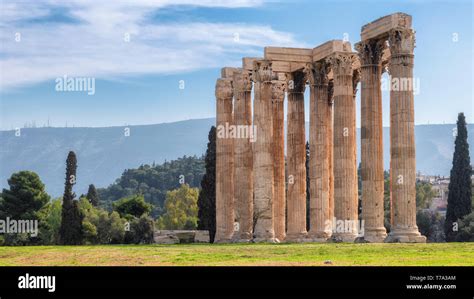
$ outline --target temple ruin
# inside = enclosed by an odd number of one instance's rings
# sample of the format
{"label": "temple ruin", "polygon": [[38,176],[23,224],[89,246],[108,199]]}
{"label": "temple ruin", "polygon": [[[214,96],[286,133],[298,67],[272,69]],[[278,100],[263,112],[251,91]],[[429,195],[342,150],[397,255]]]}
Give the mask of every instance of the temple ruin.
{"label": "temple ruin", "polygon": [[[388,236],[384,224],[384,180],[381,76],[386,71],[392,80],[413,80],[413,73],[415,38],[411,16],[403,13],[396,13],[381,18],[362,27],[361,41],[355,44],[355,53],[348,41],[331,40],[312,49],[265,47],[263,57],[243,58],[241,68],[224,67],[216,85],[217,114],[216,121],[218,134],[216,144],[216,242],[325,242],[329,240],[351,242],[360,239],[367,242],[425,242],[426,238],[419,233],[416,222],[414,111],[414,90],[399,88],[390,88],[390,170],[391,230]],[[357,85],[361,82],[361,143],[362,211],[359,218],[357,164],[356,105]],[[310,230],[306,225],[306,154],[305,109],[304,98],[307,85],[309,89],[309,148]],[[284,103],[287,98],[286,133],[284,123]],[[219,130],[232,129],[230,134],[220,135]],[[359,230],[359,219],[363,221],[363,236]],[[336,221],[343,224],[344,230],[337,229]]]}

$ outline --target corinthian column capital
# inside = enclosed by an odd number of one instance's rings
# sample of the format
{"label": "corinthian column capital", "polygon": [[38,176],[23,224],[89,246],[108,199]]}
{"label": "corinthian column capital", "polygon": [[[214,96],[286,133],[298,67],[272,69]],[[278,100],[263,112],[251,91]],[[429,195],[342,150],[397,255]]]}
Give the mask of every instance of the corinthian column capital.
{"label": "corinthian column capital", "polygon": [[414,30],[410,29],[394,29],[389,32],[389,36],[388,40],[389,40],[390,51],[392,56],[405,55],[413,55],[414,50],[415,46],[415,34]]}
{"label": "corinthian column capital", "polygon": [[382,63],[382,59],[383,51],[387,48],[386,44],[385,39],[372,39],[368,40],[362,41],[354,45],[358,53],[362,66],[369,65],[379,65]]}
{"label": "corinthian column capital", "polygon": [[276,101],[283,102],[285,97],[285,93],[287,86],[286,82],[284,81],[279,80],[275,80],[273,81],[272,82],[272,99]]}
{"label": "corinthian column capital", "polygon": [[250,79],[250,75],[248,71],[244,70],[241,71],[235,72],[234,71],[233,80],[233,85],[234,91],[235,93],[240,92],[244,92],[251,91],[252,87],[252,83]]}
{"label": "corinthian column capital", "polygon": [[274,76],[274,74],[272,70],[272,62],[268,60],[256,60],[254,63],[253,68],[254,66],[253,73],[253,81],[256,82],[263,82],[270,83]]}
{"label": "corinthian column capital", "polygon": [[307,71],[301,70],[293,72],[292,72],[288,74],[288,80],[289,78],[288,85],[288,92],[291,93],[304,93],[306,85],[306,81],[308,80]]}
{"label": "corinthian column capital", "polygon": [[232,80],[228,79],[224,79],[220,78],[222,79],[217,79],[215,89],[215,95],[218,100],[221,99],[232,99],[233,95],[233,91]]}
{"label": "corinthian column capital", "polygon": [[328,75],[330,71],[330,64],[326,61],[322,60],[314,63],[310,65],[305,69],[307,73],[308,80],[310,85],[315,86],[327,86],[329,82],[329,78]]}
{"label": "corinthian column capital", "polygon": [[358,56],[354,53],[350,52],[337,52],[331,56],[326,59],[326,62],[330,64],[332,69],[334,73],[334,75],[344,75],[351,76],[353,71],[352,65],[356,61],[357,57]]}

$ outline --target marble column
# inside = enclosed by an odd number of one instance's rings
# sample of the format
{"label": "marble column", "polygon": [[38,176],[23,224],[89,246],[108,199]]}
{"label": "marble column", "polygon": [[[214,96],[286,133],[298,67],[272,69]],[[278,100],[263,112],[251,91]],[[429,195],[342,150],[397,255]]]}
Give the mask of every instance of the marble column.
{"label": "marble column", "polygon": [[386,230],[384,226],[384,173],[383,150],[382,96],[381,91],[382,61],[382,55],[385,48],[385,39],[370,39],[372,40],[362,41],[355,46],[358,51],[361,64],[361,164],[362,190],[361,200],[362,204],[362,218],[364,221],[364,240],[370,242],[383,242],[386,237]]}
{"label": "marble column", "polygon": [[267,60],[259,60],[254,62],[254,82],[256,82],[254,104],[254,122],[257,134],[253,149],[254,151],[254,164],[253,162],[254,178],[254,242],[275,242],[279,241],[275,237],[273,225],[273,179],[274,173],[272,141],[273,130],[272,119],[272,83],[273,75],[271,62]]}
{"label": "marble column", "polygon": [[415,39],[413,29],[394,29],[389,32],[389,43],[391,55],[389,66],[389,71],[391,78],[390,103],[390,149],[391,159],[390,163],[391,197],[391,207],[392,221],[391,230],[386,241],[391,242],[426,242],[426,238],[420,235],[416,222],[416,175],[415,152],[414,117],[413,71]]}
{"label": "marble column", "polygon": [[234,153],[234,175],[235,183],[234,187],[235,209],[235,217],[238,224],[238,230],[234,232],[234,241],[239,242],[248,242],[252,240],[253,228],[253,160],[252,145],[253,137],[251,98],[252,83],[248,71],[243,70],[239,72],[235,72],[233,77],[234,97],[234,121],[238,135],[234,141],[235,150]]}
{"label": "marble column", "polygon": [[216,109],[217,113],[216,122],[217,133],[216,146],[216,230],[215,243],[221,243],[230,242],[233,235],[234,213],[233,204],[234,206],[234,171],[234,139],[229,137],[225,128],[233,124],[233,96],[232,81],[229,79],[218,79],[216,85],[215,93],[217,105]]}
{"label": "marble column", "polygon": [[279,241],[283,241],[286,236],[286,197],[285,174],[284,122],[284,102],[286,85],[286,81],[282,80],[276,80],[272,82],[272,94],[273,116],[272,122],[273,124],[273,144],[274,178],[273,210],[274,220],[274,226],[275,236]]}
{"label": "marble column", "polygon": [[356,146],[356,104],[353,95],[353,85],[352,78],[353,72],[352,65],[356,57],[353,53],[340,52],[332,55],[329,59],[334,77],[334,129],[333,133],[334,139],[334,190],[336,230],[333,234],[334,239],[339,241],[350,242],[354,241],[358,234],[358,204]]}
{"label": "marble column", "polygon": [[330,114],[330,106],[328,102],[329,83],[328,74],[330,70],[328,63],[321,61],[313,64],[310,74],[308,77],[310,84],[310,132],[309,136],[310,154],[309,172],[310,184],[310,229],[308,233],[310,239],[314,241],[325,241],[332,235],[332,222],[330,216],[330,204],[329,199],[330,185],[329,162],[329,135],[331,123]]}
{"label": "marble column", "polygon": [[306,225],[306,172],[305,161],[306,157],[305,128],[304,99],[304,94],[306,82],[306,76],[303,71],[291,72],[288,88],[287,127],[287,150],[288,178],[287,213],[288,217],[286,241],[291,242],[301,242],[307,236]]}

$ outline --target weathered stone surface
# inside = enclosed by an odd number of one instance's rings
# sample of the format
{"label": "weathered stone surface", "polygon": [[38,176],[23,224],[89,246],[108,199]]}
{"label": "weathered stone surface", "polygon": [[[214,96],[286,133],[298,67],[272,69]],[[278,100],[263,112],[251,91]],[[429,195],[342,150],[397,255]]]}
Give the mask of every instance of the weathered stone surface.
{"label": "weathered stone surface", "polygon": [[216,231],[215,242],[219,243],[230,242],[233,235],[234,213],[234,139],[226,135],[220,136],[219,132],[222,128],[233,124],[233,100],[232,79],[218,79],[216,85],[216,95],[217,109],[216,126],[217,130],[216,147]]}
{"label": "weathered stone surface", "polygon": [[[333,133],[334,139],[334,198],[335,202],[334,213],[336,219],[346,221],[358,221],[358,215],[357,167],[356,162],[356,109],[355,100],[353,96],[353,70],[352,66],[353,62],[356,57],[354,53],[346,52],[337,52],[331,56],[328,60],[334,72],[334,129]],[[338,232],[333,234],[333,238],[338,241],[349,242],[353,241],[357,236],[358,232],[353,230],[346,232]]]}
{"label": "weathered stone surface", "polygon": [[265,59],[274,61],[297,62],[312,63],[312,49],[300,48],[276,47],[264,47],[264,55]]}
{"label": "weathered stone surface", "polygon": [[350,52],[351,50],[351,46],[349,42],[347,42],[340,40],[332,40],[315,47],[312,51],[312,60],[313,62],[317,62],[325,59],[331,55],[335,52]]}
{"label": "weathered stone surface", "polygon": [[310,96],[310,132],[309,136],[310,154],[309,170],[310,186],[310,230],[308,234],[309,238],[316,240],[329,238],[331,234],[330,202],[329,198],[330,188],[329,159],[329,147],[330,143],[329,136],[331,122],[330,107],[328,100],[328,88],[329,80],[328,75],[330,68],[329,64],[324,61],[316,63],[309,68]]}
{"label": "weathered stone surface", "polygon": [[158,230],[154,232],[154,237],[155,243],[164,244],[189,243],[210,243],[209,231],[201,230]]}
{"label": "weathered stone surface", "polygon": [[306,225],[306,169],[305,165],[306,157],[305,123],[304,102],[304,93],[307,76],[302,70],[291,74],[290,81],[294,83],[288,87],[287,146],[287,163],[288,171],[287,175],[288,179],[287,208],[288,218],[287,235],[285,241],[290,242],[299,242],[307,236]]}
{"label": "weathered stone surface", "polygon": [[[274,182],[273,211],[275,236],[279,241],[283,241],[286,236],[286,214],[285,173],[285,164],[284,121],[284,104],[285,92],[287,85],[285,80],[274,80],[272,84],[273,126],[273,149],[274,171]],[[284,79],[280,77],[279,79]]]}
{"label": "weathered stone surface", "polygon": [[273,225],[273,179],[274,175],[273,164],[273,151],[272,147],[273,143],[272,137],[273,133],[272,112],[272,81],[274,78],[271,61],[261,60],[254,63],[254,79],[255,84],[254,113],[254,122],[257,132],[257,138],[254,144],[254,160],[253,164],[254,180],[254,242],[276,242]]}
{"label": "weathered stone surface", "polygon": [[361,32],[361,37],[362,41],[377,37],[380,37],[388,34],[388,32],[394,29],[406,29],[411,28],[412,23],[412,19],[410,15],[403,13],[395,13],[390,15],[382,17],[374,21],[363,26]]}
{"label": "weathered stone surface", "polygon": [[180,241],[178,237],[173,235],[159,235],[154,237],[154,242],[158,244],[176,244],[180,243]]}
{"label": "weathered stone surface", "polygon": [[356,49],[358,50],[361,63],[361,164],[362,188],[362,218],[365,222],[364,237],[366,241],[373,242],[383,242],[386,237],[386,230],[384,226],[384,175],[383,152],[382,100],[381,87],[382,65],[382,58],[384,49],[386,48],[384,40],[375,40],[373,39],[356,44]]}
{"label": "weathered stone surface", "polygon": [[250,80],[250,75],[247,69],[239,72],[235,72],[233,77],[234,97],[234,122],[237,128],[244,128],[240,132],[247,132],[247,136],[240,136],[234,140],[234,178],[235,182],[234,187],[234,202],[235,220],[238,224],[238,230],[234,232],[233,240],[237,242],[247,242],[252,239],[253,227],[253,158],[251,138],[252,130],[252,121],[251,94],[252,84]]}
{"label": "weathered stone surface", "polygon": [[262,60],[262,58],[254,57],[245,57],[243,58],[242,59],[242,69],[248,71],[252,72],[254,68],[254,64],[256,60]]}
{"label": "weathered stone surface", "polygon": [[239,68],[229,67],[225,67],[221,69],[221,78],[224,79],[231,79],[232,81],[235,72],[241,72],[241,69]]}
{"label": "weathered stone surface", "polygon": [[210,242],[210,238],[209,231],[197,230],[196,232],[195,230],[195,234],[194,241],[196,243],[208,243]]}
{"label": "weathered stone surface", "polygon": [[[391,183],[391,210],[392,222],[391,231],[388,238],[388,241],[398,240],[400,242],[407,242],[422,241],[416,222],[416,190],[415,186],[416,180],[415,146],[414,133],[414,97],[413,90],[406,89],[401,87],[397,89],[392,88],[390,92],[390,131],[391,161],[390,165]],[[409,29],[400,30],[396,29],[391,31],[389,37],[390,50],[392,54],[389,69],[392,81],[395,80],[406,79],[413,80],[413,61],[414,57],[413,52],[415,39],[413,30]]]}

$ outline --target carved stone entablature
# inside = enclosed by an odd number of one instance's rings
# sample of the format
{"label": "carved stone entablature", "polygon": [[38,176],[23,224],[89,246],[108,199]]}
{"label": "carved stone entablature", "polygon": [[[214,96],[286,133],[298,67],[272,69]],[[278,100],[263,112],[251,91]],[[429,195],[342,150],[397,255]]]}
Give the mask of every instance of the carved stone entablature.
{"label": "carved stone entablature", "polygon": [[309,85],[310,84],[314,86],[327,86],[329,82],[329,77],[328,77],[330,70],[330,64],[323,60],[321,61],[316,62],[309,67],[307,68]]}
{"label": "carved stone entablature", "polygon": [[413,55],[414,50],[415,46],[415,32],[411,29],[394,29],[389,32],[389,36],[388,40],[389,42],[390,52],[392,56],[407,55]]}
{"label": "carved stone entablature", "polygon": [[232,99],[233,97],[233,91],[232,80],[230,79],[218,79],[216,82],[215,93],[216,99],[220,100],[223,99]]}
{"label": "carved stone entablature", "polygon": [[268,60],[257,60],[254,62],[253,81],[256,82],[265,82],[270,83],[272,80],[274,76],[272,69],[272,62]]}
{"label": "carved stone entablature", "polygon": [[334,75],[344,75],[351,76],[353,71],[353,64],[357,58],[357,54],[350,52],[346,53],[342,52],[337,52],[325,60],[330,64],[333,71]]}
{"label": "carved stone entablature", "polygon": [[286,81],[276,80],[274,81],[272,81],[272,100],[276,101],[283,102],[285,97],[285,90],[286,92],[287,85]]}
{"label": "carved stone entablature", "polygon": [[289,93],[304,93],[306,85],[307,77],[307,72],[304,71],[304,68],[303,70],[299,70],[288,74],[288,89],[287,89]]}
{"label": "carved stone entablature", "polygon": [[361,66],[370,65],[381,65],[382,61],[383,52],[386,47],[386,39],[371,39],[366,41],[362,41],[354,45],[358,53],[361,62]]}

